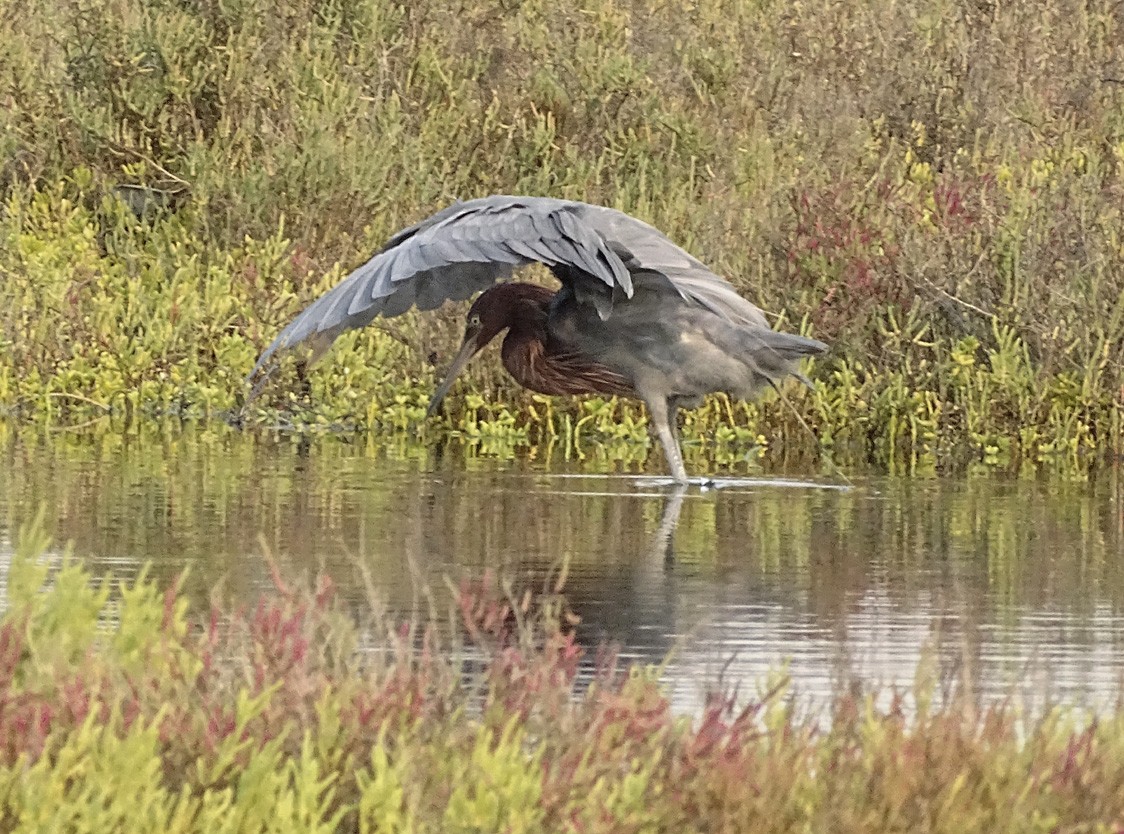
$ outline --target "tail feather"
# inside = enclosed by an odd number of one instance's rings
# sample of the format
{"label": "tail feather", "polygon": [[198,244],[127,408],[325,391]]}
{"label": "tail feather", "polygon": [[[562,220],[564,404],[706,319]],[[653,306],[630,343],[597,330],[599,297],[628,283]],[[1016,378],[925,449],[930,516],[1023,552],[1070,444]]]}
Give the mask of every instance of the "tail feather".
{"label": "tail feather", "polygon": [[815,339],[794,334],[770,330],[759,330],[754,333],[760,340],[762,345],[774,351],[785,359],[798,359],[803,357],[821,354],[828,350],[828,345]]}
{"label": "tail feather", "polygon": [[828,345],[818,340],[794,334],[760,328],[749,329],[746,338],[748,352],[760,374],[770,380],[779,380],[791,374],[810,388],[810,383],[804,375],[799,372],[799,362],[802,358],[822,354],[828,350]]}

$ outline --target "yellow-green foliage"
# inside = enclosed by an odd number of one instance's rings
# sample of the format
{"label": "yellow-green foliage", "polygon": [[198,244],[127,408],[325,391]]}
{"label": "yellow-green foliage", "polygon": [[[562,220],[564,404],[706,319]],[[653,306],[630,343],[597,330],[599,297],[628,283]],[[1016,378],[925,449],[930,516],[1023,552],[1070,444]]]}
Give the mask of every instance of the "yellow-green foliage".
{"label": "yellow-green foliage", "polygon": [[[954,446],[997,461],[1120,449],[1124,345],[1124,83],[1124,23],[1110,0],[981,6],[937,0],[909,3],[827,0],[788,4],[712,0],[686,5],[641,0],[600,0],[582,5],[494,0],[473,3],[314,0],[184,4],[156,0],[39,0],[9,5],[0,17],[0,190],[0,409],[76,421],[111,414],[222,415],[242,401],[241,378],[284,322],[396,229],[449,201],[495,192],[549,194],[607,203],[644,217],[696,252],[789,327],[810,330],[836,347],[815,370],[818,390],[795,405],[831,444],[890,461],[935,459]],[[294,395],[291,376],[276,381],[253,420],[397,431],[420,422],[435,363],[445,362],[460,329],[452,309],[425,317],[408,316],[346,338],[309,377],[309,398]],[[493,367],[480,363],[468,380],[496,409],[458,406],[451,424],[487,439],[519,444],[578,430],[582,408],[560,400],[550,420]],[[795,436],[793,418],[776,401],[742,408],[715,399],[684,428],[744,455],[760,433],[773,442]],[[585,424],[586,436],[617,442],[616,412]],[[615,405],[636,422],[623,431],[631,439],[644,433],[640,412]]]}
{"label": "yellow-green foliage", "polygon": [[72,563],[47,573],[39,565],[46,539],[30,524],[23,532],[0,632],[0,826],[5,831],[337,832],[559,832],[684,831],[992,832],[1113,831],[1124,825],[1124,714],[1110,711],[1091,723],[1081,712],[1055,709],[1032,721],[1007,708],[983,709],[955,696],[937,704],[928,667],[920,668],[911,706],[896,696],[888,709],[877,709],[875,695],[841,695],[823,724],[794,712],[782,677],[743,709],[717,696],[696,717],[676,716],[651,670],[598,667],[578,686],[582,650],[565,628],[558,599],[514,605],[492,585],[463,586],[452,601],[461,618],[454,639],[443,629],[361,628],[332,601],[329,583],[298,591],[283,581],[250,611],[215,610],[203,617],[143,577],[108,594]]}

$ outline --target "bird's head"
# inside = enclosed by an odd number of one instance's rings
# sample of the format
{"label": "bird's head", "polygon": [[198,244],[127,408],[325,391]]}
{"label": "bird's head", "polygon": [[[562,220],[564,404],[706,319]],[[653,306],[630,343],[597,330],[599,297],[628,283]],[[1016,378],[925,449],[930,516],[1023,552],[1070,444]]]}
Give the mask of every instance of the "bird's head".
{"label": "bird's head", "polygon": [[468,311],[463,341],[443,380],[434,393],[426,415],[431,416],[437,409],[458,376],[467,366],[471,359],[501,332],[511,326],[515,317],[518,313],[517,302],[524,294],[520,288],[527,286],[516,283],[495,285],[479,296]]}

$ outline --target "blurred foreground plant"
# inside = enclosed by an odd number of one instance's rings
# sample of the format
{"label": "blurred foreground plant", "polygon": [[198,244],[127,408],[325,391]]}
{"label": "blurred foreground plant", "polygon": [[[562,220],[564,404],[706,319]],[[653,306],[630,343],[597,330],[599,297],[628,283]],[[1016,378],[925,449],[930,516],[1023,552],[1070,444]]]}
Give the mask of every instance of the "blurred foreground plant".
{"label": "blurred foreground plant", "polygon": [[574,639],[569,616],[556,593],[526,594],[490,579],[453,589],[450,623],[359,624],[337,602],[326,578],[305,588],[275,575],[275,588],[252,607],[193,612],[174,587],[160,589],[144,576],[116,588],[97,583],[72,561],[50,570],[42,559],[49,545],[40,523],[25,525],[9,573],[7,608],[0,626],[0,826],[6,831],[561,831],[686,831],[1116,831],[1124,824],[1124,711],[1093,720],[1059,708],[1032,722],[1005,705],[979,710],[962,698],[933,699],[934,683],[921,668],[910,704],[899,694],[880,710],[874,694],[839,693],[827,723],[799,712],[781,678],[746,705],[716,692],[697,716],[676,715],[652,668],[621,669],[605,651],[592,663]]}

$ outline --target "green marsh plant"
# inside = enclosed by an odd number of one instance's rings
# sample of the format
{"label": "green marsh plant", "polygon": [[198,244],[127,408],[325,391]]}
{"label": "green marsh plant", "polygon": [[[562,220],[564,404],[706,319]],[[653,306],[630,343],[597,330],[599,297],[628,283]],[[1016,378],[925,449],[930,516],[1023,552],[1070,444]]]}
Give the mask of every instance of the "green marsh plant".
{"label": "green marsh plant", "polygon": [[[159,0],[41,0],[4,7],[0,32],[0,411],[54,424],[163,415],[210,420],[234,414],[246,396],[240,380],[283,323],[397,229],[452,200],[496,192],[549,194],[604,203],[638,214],[696,252],[785,325],[830,341],[835,350],[812,371],[818,386],[796,406],[832,449],[897,467],[967,458],[1018,467],[1061,456],[1077,467],[1121,452],[1124,399],[1124,83],[1124,22],[1111,2],[983,6],[934,0],[911,5],[829,0],[783,6],[714,0],[683,7],[644,0],[598,0],[577,10],[543,2],[454,4],[324,0],[172,3]],[[414,429],[436,368],[448,360],[461,328],[459,309],[402,317],[348,337],[308,374],[289,367],[248,417],[249,422],[391,433]],[[494,429],[510,436],[576,432],[586,443],[636,435],[563,398],[550,411],[481,362],[468,384],[509,416]],[[687,430],[750,451],[759,434],[772,446],[802,443],[795,418],[775,401],[733,409],[717,399],[688,423]],[[448,425],[468,433],[494,421],[461,397]]]}

